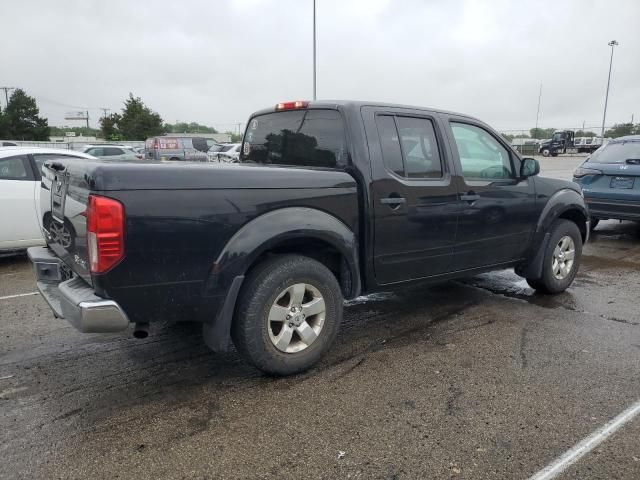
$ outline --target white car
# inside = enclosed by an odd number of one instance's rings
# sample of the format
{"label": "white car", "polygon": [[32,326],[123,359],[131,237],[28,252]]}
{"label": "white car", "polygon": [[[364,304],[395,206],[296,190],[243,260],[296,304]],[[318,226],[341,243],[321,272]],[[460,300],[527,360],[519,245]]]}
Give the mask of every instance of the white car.
{"label": "white car", "polygon": [[0,147],[0,254],[45,244],[42,234],[42,217],[40,207],[40,192],[41,168],[46,160],[64,157],[72,157],[84,159],[96,159],[90,155],[70,150],[29,147]]}
{"label": "white car", "polygon": [[111,160],[124,161],[135,161],[143,159],[143,155],[133,150],[133,147],[122,145],[99,144],[97,145],[86,145],[82,151],[97,158],[103,158]]}
{"label": "white car", "polygon": [[238,144],[231,144],[230,148],[223,151],[217,152],[217,158],[219,162],[230,163],[234,163],[239,161],[239,159],[241,144],[237,143]]}

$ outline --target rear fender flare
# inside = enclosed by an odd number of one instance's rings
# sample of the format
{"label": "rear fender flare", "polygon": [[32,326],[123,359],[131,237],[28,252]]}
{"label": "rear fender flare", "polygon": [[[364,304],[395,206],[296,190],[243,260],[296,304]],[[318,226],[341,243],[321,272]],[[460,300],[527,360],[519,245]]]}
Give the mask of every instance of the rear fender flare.
{"label": "rear fender flare", "polygon": [[264,253],[287,241],[304,238],[325,242],[340,252],[345,261],[351,280],[351,287],[347,298],[353,298],[360,293],[360,276],[358,262],[358,246],[356,234],[339,219],[323,211],[311,208],[299,207],[290,207],[271,211],[252,220],[243,226],[229,241],[214,263],[204,288],[204,301],[224,290],[224,300],[215,317],[203,319],[205,342],[216,351],[227,350],[229,343],[229,334],[237,297],[247,272],[256,260]]}

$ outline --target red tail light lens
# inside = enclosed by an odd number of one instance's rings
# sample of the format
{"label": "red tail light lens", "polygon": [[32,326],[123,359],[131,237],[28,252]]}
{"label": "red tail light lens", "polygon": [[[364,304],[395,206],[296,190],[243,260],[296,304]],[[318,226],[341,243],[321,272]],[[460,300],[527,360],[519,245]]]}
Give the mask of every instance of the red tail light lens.
{"label": "red tail light lens", "polygon": [[277,104],[276,106],[276,110],[287,110],[296,109],[307,108],[308,104],[308,102],[304,101],[293,101],[291,102],[282,102]]}
{"label": "red tail light lens", "polygon": [[87,235],[90,269],[91,273],[104,273],[118,263],[124,257],[124,210],[121,203],[112,199],[90,194],[86,213],[87,221]]}

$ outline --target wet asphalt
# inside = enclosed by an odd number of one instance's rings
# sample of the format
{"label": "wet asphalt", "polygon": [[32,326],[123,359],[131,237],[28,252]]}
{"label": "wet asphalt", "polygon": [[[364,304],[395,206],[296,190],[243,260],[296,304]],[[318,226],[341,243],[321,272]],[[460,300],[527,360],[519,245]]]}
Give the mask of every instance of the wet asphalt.
{"label": "wet asphalt", "polygon": [[[303,375],[280,379],[266,377],[242,362],[235,352],[214,355],[202,344],[197,324],[157,325],[146,340],[135,340],[128,334],[90,335],[78,333],[64,321],[54,319],[44,301],[36,294],[0,300],[0,478],[138,478],[142,479],[315,478],[394,479],[433,478],[478,479],[526,479],[640,398],[640,228],[635,223],[601,222],[584,251],[582,267],[573,287],[559,296],[539,296],[509,270],[431,287],[377,295],[349,303],[338,342],[320,365]],[[564,479],[640,479],[640,418],[636,418],[559,476]],[[34,279],[25,256],[0,260],[0,297],[34,292]],[[580,158],[544,159],[542,173],[567,179]]]}

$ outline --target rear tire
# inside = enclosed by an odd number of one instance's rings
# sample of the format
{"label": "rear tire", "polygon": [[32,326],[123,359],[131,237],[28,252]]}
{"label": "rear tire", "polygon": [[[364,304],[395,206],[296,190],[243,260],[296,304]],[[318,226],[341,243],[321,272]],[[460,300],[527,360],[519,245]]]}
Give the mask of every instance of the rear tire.
{"label": "rear tire", "polygon": [[253,269],[246,279],[242,289],[232,327],[232,338],[236,347],[245,360],[267,374],[284,376],[302,372],[317,363],[334,341],[342,319],[343,298],[339,284],[332,272],[320,262],[300,255],[282,255],[265,261]]}
{"label": "rear tire", "polygon": [[600,220],[599,218],[591,217],[591,221],[590,228],[591,231],[595,230],[596,226],[599,224]]}
{"label": "rear tire", "polygon": [[573,281],[579,268],[582,249],[582,239],[580,231],[576,224],[568,220],[560,219],[554,222],[550,231],[551,235],[544,254],[542,276],[538,279],[527,278],[527,283],[533,288],[541,293],[552,294],[560,293],[567,289]]}
{"label": "rear tire", "polygon": [[551,152],[550,151],[550,150],[545,148],[545,149],[541,150],[543,151],[541,152],[544,157],[549,157]]}

